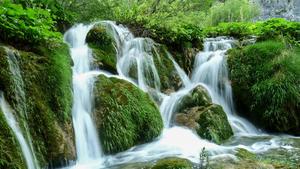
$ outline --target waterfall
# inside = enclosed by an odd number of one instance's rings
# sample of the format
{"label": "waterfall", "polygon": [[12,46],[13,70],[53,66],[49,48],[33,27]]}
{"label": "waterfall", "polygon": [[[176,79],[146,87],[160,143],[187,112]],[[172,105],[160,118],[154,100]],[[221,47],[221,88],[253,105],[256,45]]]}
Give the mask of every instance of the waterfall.
{"label": "waterfall", "polygon": [[[127,78],[130,81],[135,81],[142,90],[147,92],[150,88],[148,87],[156,89],[159,93],[160,89],[160,81],[158,73],[154,63],[153,54],[152,52],[155,51],[154,40],[147,38],[135,38],[133,34],[125,27],[121,25],[117,25],[111,21],[104,21],[100,23],[103,24],[107,27],[108,32],[112,35],[116,44],[117,54],[117,69],[119,76]],[[131,71],[136,72],[133,76]]]}
{"label": "waterfall", "polygon": [[[11,87],[14,92],[15,104],[14,103],[15,108],[15,112],[22,118],[27,119],[27,109],[25,92],[23,79],[21,73],[18,60],[19,54],[18,52],[7,47],[4,47],[5,50],[7,54],[7,58],[10,74],[11,72],[13,79],[12,77],[13,82]],[[30,150],[30,154],[32,157],[33,163],[35,167],[35,168],[39,168],[38,160],[37,160],[35,155],[31,137],[28,126],[27,122],[24,120],[21,122],[23,123],[19,122],[24,129],[25,130],[26,138],[29,144],[28,143]],[[15,121],[12,116],[12,118],[11,119]],[[28,153],[27,153],[23,155],[28,155]]]}
{"label": "waterfall", "polygon": [[183,97],[200,84],[204,87],[212,98],[213,103],[220,104],[223,108],[235,133],[235,136],[247,136],[254,133],[256,138],[260,136],[264,137],[267,135],[261,135],[254,126],[244,119],[238,117],[235,113],[232,96],[232,90],[228,76],[228,72],[226,62],[226,51],[234,46],[235,41],[233,39],[221,37],[217,38],[210,38],[205,40],[204,51],[199,53],[196,58],[193,74],[190,78],[179,66],[169,53],[168,56],[171,60],[183,84],[182,88],[168,95],[161,93],[159,73],[156,68],[153,57],[153,50],[155,53],[155,42],[148,38],[142,38],[136,37],[125,27],[121,25],[117,25],[111,21],[103,21],[95,23],[106,26],[107,31],[114,38],[117,55],[117,67],[118,75],[108,75],[110,77],[125,79],[151,95],[152,89],[161,97],[162,101],[159,107],[164,124],[164,128],[161,135],[156,139],[149,143],[138,145],[126,151],[110,156],[102,156],[97,134],[95,127],[90,115],[92,99],[93,77],[100,74],[107,75],[104,71],[98,70],[92,71],[90,68],[91,53],[85,42],[86,35],[92,26],[77,25],[69,30],[65,35],[65,39],[70,45],[71,54],[74,62],[73,73],[73,88],[74,92],[73,115],[73,123],[75,131],[77,155],[77,164],[83,163],[91,165],[79,165],[83,168],[105,168],[119,164],[150,161],[160,159],[169,156],[177,156],[185,158],[199,164],[199,154],[205,147],[213,158],[224,157],[234,158],[235,148],[243,148],[254,152],[265,151],[271,148],[275,148],[280,146],[279,140],[273,139],[267,140],[265,137],[261,142],[253,141],[246,142],[243,144],[235,140],[227,145],[218,145],[201,138],[193,131],[185,127],[177,126],[173,123],[173,119],[176,112],[177,105]]}
{"label": "waterfall", "polygon": [[74,63],[73,70],[73,104],[72,111],[73,125],[75,132],[75,137],[77,158],[76,165],[88,165],[92,161],[98,161],[100,164],[102,161],[102,153],[100,145],[96,128],[91,115],[92,109],[92,105],[93,101],[92,92],[93,84],[94,80],[90,74],[92,71],[90,68],[92,58],[91,51],[85,42],[86,37],[88,32],[92,27],[93,25],[86,26],[82,24],[79,24],[67,31],[64,37],[65,41],[70,45],[70,50],[72,58]]}
{"label": "waterfall", "polygon": [[206,85],[208,89],[213,102],[213,103],[221,105],[227,115],[229,121],[232,127],[236,134],[258,134],[257,129],[250,123],[246,120],[236,115],[233,102],[232,91],[231,85],[228,76],[228,71],[226,59],[226,52],[233,47],[236,42],[234,39],[223,37],[219,37],[215,38],[209,38],[205,39],[204,46],[204,51],[197,54],[191,80],[194,83],[202,83]]}
{"label": "waterfall", "polygon": [[15,136],[18,141],[22,151],[24,159],[25,159],[26,163],[28,169],[37,169],[39,168],[37,164],[35,162],[35,158],[32,151],[30,146],[27,142],[20,129],[19,124],[16,120],[12,111],[12,110],[4,98],[3,92],[0,91],[0,107],[2,111],[9,126],[15,135]]}

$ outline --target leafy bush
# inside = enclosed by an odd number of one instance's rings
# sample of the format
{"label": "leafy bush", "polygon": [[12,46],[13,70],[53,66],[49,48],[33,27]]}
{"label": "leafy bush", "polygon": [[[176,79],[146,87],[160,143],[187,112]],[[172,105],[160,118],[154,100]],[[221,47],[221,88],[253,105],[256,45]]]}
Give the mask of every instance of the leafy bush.
{"label": "leafy bush", "polygon": [[207,25],[211,25],[214,26],[219,24],[217,23],[226,22],[238,22],[242,21],[242,22],[251,20],[255,17],[259,15],[260,11],[259,10],[260,8],[256,5],[258,4],[253,3],[248,0],[226,0],[225,2],[221,2],[217,3],[211,8],[210,9],[206,19]]}
{"label": "leafy bush", "polygon": [[246,37],[250,35],[254,35],[256,26],[254,23],[242,22],[230,22],[228,23],[221,23],[217,26],[213,27],[208,27],[205,29],[204,30],[204,34],[208,37],[225,36],[229,36],[237,38],[241,38]]}
{"label": "leafy bush", "polygon": [[295,44],[300,40],[300,23],[298,22],[286,21],[288,20],[278,18],[274,18],[266,21],[256,22],[257,23],[247,22],[235,22],[221,23],[214,27],[208,27],[204,29],[204,34],[209,37],[212,36],[231,36],[240,39],[247,37],[250,35],[254,35],[258,36],[258,41],[263,41],[269,39],[276,39],[279,37],[287,37],[290,41],[291,42]]}
{"label": "leafy bush", "polygon": [[281,35],[286,36],[298,41],[300,40],[300,22],[291,22],[281,18],[276,18],[265,21],[257,23],[257,26],[255,30],[256,34],[259,35],[262,40],[267,39],[268,39],[271,37],[276,37]]}
{"label": "leafy bush", "polygon": [[285,43],[278,41],[265,41],[240,49],[235,49],[230,52],[230,56],[228,61],[230,68],[230,75],[235,96],[237,105],[241,112],[256,119],[262,126],[274,131],[287,132],[295,134],[299,134],[300,122],[300,117],[299,113],[300,109],[300,47],[287,47]]}
{"label": "leafy bush", "polygon": [[60,34],[53,31],[55,30],[54,25],[55,22],[53,21],[49,12],[45,10],[38,8],[28,8],[24,9],[21,5],[15,4],[5,1],[0,7],[0,40],[7,42],[14,43],[32,44],[60,38]]}

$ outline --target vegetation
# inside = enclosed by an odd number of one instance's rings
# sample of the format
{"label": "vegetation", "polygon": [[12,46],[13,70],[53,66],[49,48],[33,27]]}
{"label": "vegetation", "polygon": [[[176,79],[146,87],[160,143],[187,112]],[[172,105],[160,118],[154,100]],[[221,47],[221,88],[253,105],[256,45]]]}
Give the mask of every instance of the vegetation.
{"label": "vegetation", "polygon": [[[64,44],[55,44],[49,49],[42,47],[36,47],[36,53],[22,51],[18,51],[10,46],[1,46],[0,58],[1,70],[0,87],[8,101],[16,111],[16,116],[21,122],[23,121],[27,122],[32,139],[34,148],[39,161],[42,166],[59,163],[65,159],[74,159],[74,150],[72,138],[73,134],[71,122],[71,103],[72,99],[71,90],[71,64],[67,46]],[[24,82],[24,87],[20,83],[16,84],[15,77],[9,67],[12,66],[8,61],[8,57],[10,57],[5,48],[9,49],[16,57],[16,64],[20,67],[21,77]],[[14,87],[16,85],[25,93],[25,100],[20,100],[16,99],[23,93],[18,93]],[[21,109],[16,109],[20,101],[24,101],[26,106]],[[26,116],[19,111],[28,114]]]}
{"label": "vegetation", "polygon": [[172,157],[168,158],[167,158],[156,161],[158,162],[150,169],[192,169],[193,167],[192,163],[188,160],[180,158]]}
{"label": "vegetation", "polygon": [[87,36],[86,40],[90,48],[92,49],[94,61],[94,65],[98,68],[108,71],[112,73],[117,73],[117,71],[116,67],[117,61],[116,52],[112,37],[109,36],[106,31],[104,27],[98,25],[91,29]]}
{"label": "vegetation", "polygon": [[160,134],[163,126],[160,113],[155,104],[148,95],[132,84],[123,80],[112,78],[108,78],[103,75],[101,75],[96,83],[95,92],[95,116],[100,138],[101,138],[102,146],[104,152],[109,154],[123,151],[135,145],[147,142],[152,140]]}
{"label": "vegetation", "polygon": [[24,9],[21,5],[17,4],[10,3],[9,1],[4,1],[0,7],[0,41],[8,42],[11,44],[15,44],[22,43],[23,45],[30,44],[35,44],[50,40],[56,39],[60,38],[60,34],[55,32],[54,23],[49,12],[45,10],[38,8],[33,9],[31,8],[26,8]]}
{"label": "vegetation", "polygon": [[221,23],[218,25],[214,27],[209,27],[204,30],[206,36],[229,36],[234,37],[240,39],[247,38],[252,35],[258,36],[258,40],[261,41],[269,39],[275,39],[281,36],[287,37],[289,41],[295,44],[300,40],[300,23],[298,22],[293,22],[285,20],[285,19],[276,18],[274,19],[270,19],[270,20],[253,23],[249,22],[235,22]]}
{"label": "vegetation", "polygon": [[[163,89],[167,94],[172,85],[176,91],[181,85],[166,51],[168,49],[185,72],[191,73],[195,53],[202,49],[203,38],[227,35],[242,40],[257,35],[257,44],[239,47],[230,51],[228,60],[233,88],[239,112],[271,131],[300,134],[300,65],[300,23],[277,19],[253,22],[253,19],[260,14],[257,5],[245,0],[82,0],[0,0],[0,87],[9,103],[15,109],[15,113],[21,124],[27,122],[36,155],[42,167],[58,167],[62,161],[75,159],[75,152],[71,116],[72,94],[72,82],[71,61],[67,45],[62,42],[62,33],[76,22],[89,22],[99,20],[113,20],[129,27],[136,36],[149,37],[164,45],[155,44],[157,50],[153,51],[154,61],[158,70]],[[159,135],[163,127],[161,116],[154,102],[144,93],[132,84],[119,79],[100,76],[95,86],[95,116],[99,133],[105,153],[110,154],[126,150],[138,144],[149,142]],[[220,106],[213,104],[204,90],[198,88],[183,98],[178,108],[177,122],[195,130],[199,136],[220,144],[233,135],[225,113]],[[101,26],[97,26],[88,33],[87,40],[95,59],[94,65],[101,69],[116,73],[116,53],[112,40]],[[17,142],[0,111],[0,168],[24,169],[26,166]],[[299,161],[289,162],[279,149],[275,154],[256,155],[240,148],[235,155],[244,163],[236,163],[241,168],[263,166],[270,164],[280,167],[285,166],[297,168]],[[184,169],[192,168],[192,164],[187,160],[175,158],[167,158],[158,161],[152,168],[157,169],[161,168]],[[20,68],[21,79],[25,85],[20,85],[12,72],[7,49],[11,50],[16,58],[15,62]],[[19,99],[21,93],[16,89],[20,87],[24,93],[25,99]],[[282,155],[280,160],[276,159],[275,155]],[[202,161],[207,154],[202,154]]]}
{"label": "vegetation", "polygon": [[282,41],[269,40],[239,49],[235,49],[230,52],[229,60],[230,74],[234,91],[240,111],[239,112],[244,113],[249,116],[261,125],[266,128],[274,131],[287,132],[299,134],[300,120],[299,112],[300,108],[300,85],[300,73],[300,51],[299,47],[288,46]]}

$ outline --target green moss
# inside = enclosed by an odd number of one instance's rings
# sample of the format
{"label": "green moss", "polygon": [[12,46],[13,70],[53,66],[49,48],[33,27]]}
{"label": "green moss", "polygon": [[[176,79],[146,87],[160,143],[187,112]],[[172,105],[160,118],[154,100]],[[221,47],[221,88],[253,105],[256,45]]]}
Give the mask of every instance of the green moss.
{"label": "green moss", "polygon": [[216,143],[220,144],[232,136],[233,132],[229,123],[226,115],[221,106],[212,103],[211,99],[207,92],[205,88],[201,86],[197,86],[196,88],[192,90],[189,94],[185,95],[178,104],[177,109],[178,114],[176,116],[176,122],[181,125],[183,125],[195,130],[200,137],[207,139]]}
{"label": "green moss", "polygon": [[245,149],[242,148],[238,148],[237,151],[236,156],[241,159],[244,159],[255,160],[257,156],[254,154]]}
{"label": "green moss", "polygon": [[19,145],[13,133],[9,127],[6,122],[6,120],[0,108],[0,130],[1,128],[0,137],[0,168],[15,169],[24,169],[26,168],[26,164],[23,158],[21,150]]}
{"label": "green moss", "polygon": [[168,89],[179,89],[180,79],[176,71],[171,59],[169,58],[169,54],[167,50],[166,46],[160,45],[159,46],[157,45],[156,51],[153,51],[153,58],[157,71],[158,72],[161,84],[161,88],[163,92],[164,91]]}
{"label": "green moss", "polygon": [[[31,52],[18,51],[12,47],[8,47],[14,53],[17,60],[17,63],[20,68],[22,79],[24,82],[24,86],[20,86],[13,78],[15,78],[10,70],[6,52],[4,47],[0,48],[1,57],[0,58],[0,75],[0,90],[4,91],[5,97],[9,103],[16,111],[20,124],[27,123],[29,131],[31,135],[35,152],[41,166],[43,167],[50,164],[54,164],[68,159],[70,160],[75,158],[74,144],[72,140],[73,134],[71,116],[72,97],[71,80],[71,63],[68,46],[61,43],[49,43],[48,46],[38,46],[32,49]],[[25,94],[25,100],[19,100],[16,98],[20,97],[20,93],[13,87],[17,84]],[[20,101],[24,101],[26,106],[19,110],[17,107]],[[24,125],[20,125],[25,133]],[[25,117],[20,111],[27,114]]]}
{"label": "green moss", "polygon": [[159,111],[154,103],[147,94],[142,91],[132,84],[123,80],[112,78],[108,78],[102,75],[101,75],[95,85],[95,113],[96,121],[104,152],[107,153],[114,153],[126,150],[127,149],[138,144],[144,143],[152,140],[160,134],[163,126],[161,117]]}
{"label": "green moss", "polygon": [[212,101],[209,95],[208,94],[207,90],[203,87],[202,86],[198,86],[182,98],[180,102],[177,106],[178,112],[182,112],[183,110],[184,109],[198,106],[201,107],[206,107],[211,105]]}
{"label": "green moss", "polygon": [[288,47],[283,41],[265,41],[239,49],[235,49],[230,52],[228,62],[233,89],[237,106],[240,112],[251,118],[263,127],[272,131],[287,132],[295,134],[299,134],[300,124],[300,117],[299,113],[300,107],[300,58],[300,49],[297,47]]}
{"label": "green moss", "polygon": [[71,117],[72,96],[71,91],[71,64],[70,57],[67,46],[64,44],[52,44],[51,47],[38,47],[36,53],[26,52],[20,52],[22,73],[26,91],[28,112],[28,123],[32,137],[34,147],[39,161],[42,166],[59,161],[63,161],[67,159],[74,159],[74,150],[72,138],[73,136]]}
{"label": "green moss", "polygon": [[221,106],[217,105],[213,105],[207,108],[201,113],[197,122],[199,124],[199,128],[196,130],[199,136],[206,139],[210,140],[216,143],[220,144],[231,137],[233,134],[233,132],[226,115]]}
{"label": "green moss", "polygon": [[116,65],[117,61],[116,51],[113,43],[113,39],[107,34],[106,30],[102,26],[98,25],[91,29],[87,36],[86,40],[93,53],[94,63],[100,69],[108,71],[112,73],[117,73]]}
{"label": "green moss", "polygon": [[180,158],[172,157],[168,158],[167,158],[156,161],[158,162],[150,169],[192,169],[193,167],[192,168],[192,163],[188,160]]}

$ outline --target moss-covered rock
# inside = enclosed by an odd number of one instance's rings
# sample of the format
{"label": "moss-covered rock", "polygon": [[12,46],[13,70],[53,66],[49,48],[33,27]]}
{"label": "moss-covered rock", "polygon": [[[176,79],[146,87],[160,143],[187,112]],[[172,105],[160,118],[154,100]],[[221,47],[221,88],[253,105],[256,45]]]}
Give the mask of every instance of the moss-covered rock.
{"label": "moss-covered rock", "polygon": [[157,44],[155,49],[153,52],[153,57],[154,63],[158,72],[161,84],[161,90],[166,93],[167,90],[176,90],[182,86],[182,83],[180,78],[178,74],[170,57],[172,57],[170,53],[168,53],[167,48],[166,46]]}
{"label": "moss-covered rock", "polygon": [[183,125],[195,130],[200,137],[210,140],[216,143],[220,144],[232,136],[233,132],[226,115],[221,106],[212,103],[210,97],[209,97],[205,88],[201,86],[198,86],[185,96],[182,99],[178,106],[177,112],[180,112],[176,116],[176,122],[181,125]]}
{"label": "moss-covered rock", "polygon": [[26,169],[26,164],[24,159],[23,158],[22,152],[18,142],[15,137],[12,131],[9,127],[7,123],[3,113],[0,108],[0,130],[1,128],[0,137],[0,168],[7,169]]}
{"label": "moss-covered rock", "polygon": [[168,157],[170,158],[165,158],[157,161],[157,163],[150,169],[192,169],[193,167],[192,163],[189,160],[175,157]]}
{"label": "moss-covered rock", "polygon": [[[58,165],[66,161],[75,159],[75,153],[71,115],[72,99],[71,60],[68,47],[62,43],[54,43],[47,46],[38,46],[31,50],[34,52],[18,51],[11,47],[6,47],[13,53],[16,58],[16,64],[20,70],[9,68],[11,63],[8,62],[7,51],[3,52],[5,48],[2,46],[0,51],[0,64],[5,66],[0,67],[0,88],[4,93],[7,100],[16,112],[18,118],[21,123],[20,127],[24,130],[24,126],[27,125],[31,136],[35,152],[41,166],[42,167],[49,165]],[[22,85],[18,84],[13,75],[12,71],[20,71],[20,81],[22,81]],[[21,101],[26,103],[22,110],[18,109]],[[21,100],[17,98],[22,94],[26,95]],[[17,89],[12,86],[17,86],[21,89]]]}
{"label": "moss-covered rock", "polygon": [[229,53],[228,63],[230,71],[230,77],[232,84],[235,100],[238,110],[241,114],[250,118],[251,120],[267,130],[279,132],[286,132],[298,135],[300,134],[300,68],[300,47],[289,46],[280,40],[271,40],[257,43],[246,47],[233,49]]}
{"label": "moss-covered rock", "polygon": [[108,78],[102,75],[98,79],[95,85],[95,113],[94,113],[99,134],[101,139],[102,147],[105,153],[116,153],[127,149],[138,144],[141,144],[152,140],[159,135],[162,129],[163,125],[160,113],[155,104],[150,98],[149,96],[134,85],[124,80],[113,78]]}
{"label": "moss-covered rock", "polygon": [[95,27],[91,29],[87,35],[87,36],[86,40],[92,52],[94,60],[94,65],[100,69],[108,71],[112,73],[117,73],[116,65],[117,61],[116,51],[114,45],[113,40],[107,33],[105,28],[100,25],[96,25]]}

